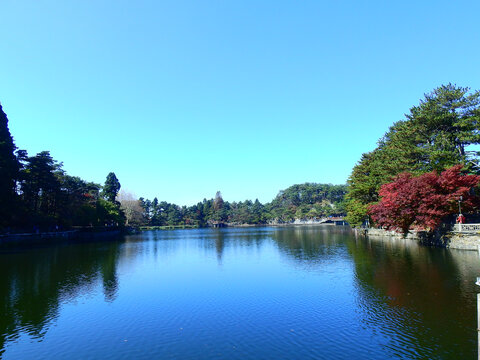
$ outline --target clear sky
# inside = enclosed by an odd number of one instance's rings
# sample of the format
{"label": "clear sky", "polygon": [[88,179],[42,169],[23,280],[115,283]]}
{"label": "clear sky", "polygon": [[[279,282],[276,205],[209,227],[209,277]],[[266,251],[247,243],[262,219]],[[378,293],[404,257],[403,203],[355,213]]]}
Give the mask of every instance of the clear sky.
{"label": "clear sky", "polygon": [[344,183],[361,154],[375,148],[377,140],[427,92],[440,85],[450,82],[480,90],[480,1],[260,1],[122,1],[0,0],[0,101],[10,120],[9,126],[17,146],[32,154],[49,149],[55,159],[63,162],[68,173],[102,184],[110,171],[115,172],[123,187],[140,196],[189,205],[222,191],[224,199],[234,201],[257,198],[263,202],[270,201],[280,189],[302,182]]}

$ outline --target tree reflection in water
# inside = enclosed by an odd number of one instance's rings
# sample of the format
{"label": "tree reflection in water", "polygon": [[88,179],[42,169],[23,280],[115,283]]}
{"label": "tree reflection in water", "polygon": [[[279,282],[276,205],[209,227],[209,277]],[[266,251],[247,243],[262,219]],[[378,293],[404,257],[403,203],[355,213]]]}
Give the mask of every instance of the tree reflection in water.
{"label": "tree reflection in water", "polygon": [[390,238],[378,239],[355,238],[353,233],[345,228],[325,227],[288,227],[273,230],[272,236],[281,251],[298,264],[316,269],[323,269],[329,266],[329,259],[337,260],[346,254],[353,265],[357,311],[366,327],[383,339],[383,346],[391,357],[410,358],[473,358],[476,353],[477,340],[476,325],[476,291],[474,283],[476,278],[480,273],[480,261],[477,252],[449,250],[422,246],[411,240],[395,239]]}
{"label": "tree reflection in water", "polygon": [[18,251],[3,248],[0,266],[0,307],[2,311],[0,318],[0,354],[4,352],[6,342],[18,338],[20,332],[26,333],[32,337],[41,340],[52,322],[58,315],[59,306],[63,302],[72,300],[83,294],[92,292],[97,283],[102,282],[106,301],[113,301],[116,296],[118,285],[116,271],[120,242],[107,242],[100,246],[94,243],[72,244],[53,247],[38,247],[28,250],[22,249]]}
{"label": "tree reflection in water", "polygon": [[461,251],[424,247],[411,240],[373,239],[368,240],[362,238],[348,242],[348,249],[354,260],[355,268],[355,279],[358,286],[358,305],[366,325],[383,333],[390,340],[384,345],[393,356],[421,358],[474,358],[476,351],[476,303],[474,279],[480,272],[479,258],[477,252]]}
{"label": "tree reflection in water", "polygon": [[[100,294],[101,301],[114,302],[119,292],[119,280],[128,290],[119,309],[128,311],[112,312],[108,321],[116,320],[136,306],[138,290],[135,277],[124,280],[124,271],[135,274],[135,267],[140,266],[141,275],[151,276],[153,287],[146,286],[142,301],[154,308],[141,308],[138,316],[145,316],[142,326],[154,317],[144,332],[156,341],[158,327],[172,321],[171,308],[176,317],[211,319],[212,329],[234,319],[237,330],[244,330],[235,316],[242,310],[246,316],[256,308],[260,317],[268,313],[272,322],[289,319],[305,325],[306,333],[299,341],[309,338],[317,344],[323,328],[337,334],[338,346],[357,350],[362,346],[363,355],[372,349],[377,359],[379,353],[388,358],[474,358],[476,350],[476,291],[474,282],[480,271],[478,253],[421,247],[411,240],[374,239],[356,238],[347,227],[315,226],[305,227],[182,230],[146,233],[127,237],[125,241],[42,247],[23,251],[2,250],[0,265],[0,306],[3,312],[0,318],[0,357],[7,344],[25,334],[40,340],[60,315],[61,306],[82,296]],[[278,334],[273,326],[269,326],[273,350],[279,347]],[[183,262],[194,261],[196,274]],[[249,328],[241,336],[250,336],[253,329]],[[157,297],[163,301],[161,306],[155,307]],[[316,316],[315,327],[308,327]],[[212,304],[228,304],[232,306],[212,306]],[[192,327],[205,324],[191,322]],[[179,345],[178,351],[185,351],[185,347]],[[135,349],[142,354],[144,346]],[[226,345],[220,342],[216,346]]]}

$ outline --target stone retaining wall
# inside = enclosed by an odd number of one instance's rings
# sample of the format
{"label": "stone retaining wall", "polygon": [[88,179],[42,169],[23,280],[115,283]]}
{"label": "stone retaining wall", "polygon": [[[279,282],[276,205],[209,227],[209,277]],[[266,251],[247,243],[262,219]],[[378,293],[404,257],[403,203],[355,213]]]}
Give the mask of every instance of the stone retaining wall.
{"label": "stone retaining wall", "polygon": [[369,236],[381,236],[385,237],[404,238],[414,240],[419,240],[423,239],[421,234],[425,232],[410,231],[407,235],[408,236],[403,236],[403,234],[398,232],[381,229],[370,228],[367,232],[368,237]]}
{"label": "stone retaining wall", "polygon": [[448,244],[447,247],[452,249],[473,250],[478,251],[480,244],[480,234],[475,234],[467,233],[469,234],[455,233],[450,233],[445,236],[448,240]]}
{"label": "stone retaining wall", "polygon": [[474,233],[470,232],[468,233],[448,232],[442,235],[438,234],[434,234],[433,236],[427,237],[426,232],[422,231],[410,231],[405,238],[403,234],[393,231],[389,231],[381,229],[374,229],[372,228],[367,230],[366,235],[376,237],[399,238],[403,238],[416,241],[426,245],[444,247],[452,249],[471,250],[478,251],[480,244],[480,233]]}

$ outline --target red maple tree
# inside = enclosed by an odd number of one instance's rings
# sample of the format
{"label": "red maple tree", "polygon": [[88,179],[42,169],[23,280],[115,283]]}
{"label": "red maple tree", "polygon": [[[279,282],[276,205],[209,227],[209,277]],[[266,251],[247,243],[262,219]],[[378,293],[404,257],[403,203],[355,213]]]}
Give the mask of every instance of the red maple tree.
{"label": "red maple tree", "polygon": [[381,198],[378,203],[370,206],[369,213],[374,221],[380,226],[387,229],[400,230],[407,233],[410,228],[422,229],[432,231],[440,225],[444,217],[457,212],[457,201],[462,197],[462,208],[467,212],[479,207],[480,203],[480,198],[474,194],[471,190],[480,183],[480,176],[463,174],[461,170],[463,165],[456,165],[439,174],[432,172],[416,177],[407,172],[399,174],[393,182],[382,185],[379,194]]}

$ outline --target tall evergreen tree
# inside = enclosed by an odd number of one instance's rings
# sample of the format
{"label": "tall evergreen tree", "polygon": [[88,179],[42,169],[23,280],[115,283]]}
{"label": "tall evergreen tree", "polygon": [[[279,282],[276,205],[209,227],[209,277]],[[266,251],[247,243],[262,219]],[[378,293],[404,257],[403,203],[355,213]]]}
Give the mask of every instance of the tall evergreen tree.
{"label": "tall evergreen tree", "polygon": [[9,224],[14,209],[15,189],[15,183],[17,176],[19,167],[18,162],[14,154],[15,148],[14,142],[8,127],[8,119],[0,104],[0,226],[5,226]]}
{"label": "tall evergreen tree", "polygon": [[225,221],[227,217],[225,205],[225,203],[223,199],[220,191],[217,191],[213,203],[213,209],[214,211],[213,216],[213,220],[218,221]]}
{"label": "tall evergreen tree", "polygon": [[224,201],[223,199],[220,191],[217,191],[215,197],[214,203],[214,207],[215,211],[218,211],[222,209],[224,205]]}
{"label": "tall evergreen tree", "polygon": [[103,195],[108,202],[115,203],[117,195],[121,187],[121,185],[114,172],[110,172],[107,176],[103,189]]}
{"label": "tall evergreen tree", "polygon": [[61,164],[54,160],[48,151],[43,151],[32,157],[27,157],[25,166],[23,170],[21,187],[24,204],[26,205],[30,216],[37,214],[43,218],[56,215],[58,196],[61,190],[59,176],[62,172],[61,168]]}

